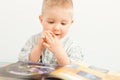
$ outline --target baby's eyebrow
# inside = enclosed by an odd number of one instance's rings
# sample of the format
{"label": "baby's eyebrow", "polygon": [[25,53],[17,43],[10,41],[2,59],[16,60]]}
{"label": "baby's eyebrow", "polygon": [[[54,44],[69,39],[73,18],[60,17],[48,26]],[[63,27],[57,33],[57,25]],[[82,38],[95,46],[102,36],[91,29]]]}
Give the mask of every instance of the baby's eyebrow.
{"label": "baby's eyebrow", "polygon": [[70,21],[68,20],[62,20],[62,22],[66,22],[66,23]]}
{"label": "baby's eyebrow", "polygon": [[55,19],[49,18],[46,19],[49,20],[53,20]]}

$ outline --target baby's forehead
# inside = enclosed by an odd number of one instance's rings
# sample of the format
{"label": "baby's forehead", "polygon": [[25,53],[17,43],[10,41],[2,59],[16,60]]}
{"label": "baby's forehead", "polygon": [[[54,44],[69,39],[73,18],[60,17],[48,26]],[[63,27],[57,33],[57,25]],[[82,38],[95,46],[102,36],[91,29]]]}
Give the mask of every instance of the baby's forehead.
{"label": "baby's forehead", "polygon": [[64,18],[58,17],[60,18],[56,17],[58,18],[54,17],[46,17],[46,19],[44,20],[49,21],[62,22],[68,22],[72,20],[72,18]]}
{"label": "baby's forehead", "polygon": [[71,18],[64,18],[58,17],[60,18],[52,17],[47,17],[46,20],[49,21],[62,22],[67,22],[71,21]]}

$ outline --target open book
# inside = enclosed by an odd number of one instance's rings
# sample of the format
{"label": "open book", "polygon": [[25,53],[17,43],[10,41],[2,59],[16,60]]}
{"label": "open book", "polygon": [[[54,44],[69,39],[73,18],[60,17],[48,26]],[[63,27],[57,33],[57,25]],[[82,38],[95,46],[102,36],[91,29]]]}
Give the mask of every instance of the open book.
{"label": "open book", "polygon": [[43,64],[39,63],[25,62],[18,61],[18,62],[8,65],[4,67],[0,68],[0,80],[120,80],[120,77],[116,77],[108,75],[105,73],[100,72],[92,69],[88,67],[82,65],[78,63],[75,63],[64,66],[59,65]]}

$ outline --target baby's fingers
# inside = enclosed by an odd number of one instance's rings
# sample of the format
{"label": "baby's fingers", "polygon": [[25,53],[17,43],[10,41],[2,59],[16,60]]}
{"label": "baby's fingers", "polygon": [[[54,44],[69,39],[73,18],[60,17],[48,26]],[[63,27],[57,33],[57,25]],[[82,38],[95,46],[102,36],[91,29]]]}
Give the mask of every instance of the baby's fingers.
{"label": "baby's fingers", "polygon": [[44,47],[49,48],[51,46],[49,45],[48,44],[44,42],[43,45]]}

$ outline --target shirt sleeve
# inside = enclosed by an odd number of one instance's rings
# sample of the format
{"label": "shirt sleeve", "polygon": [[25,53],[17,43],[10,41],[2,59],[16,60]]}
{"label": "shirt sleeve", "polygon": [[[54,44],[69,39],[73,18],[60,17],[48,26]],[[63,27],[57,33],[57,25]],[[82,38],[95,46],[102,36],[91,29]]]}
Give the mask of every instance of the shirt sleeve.
{"label": "shirt sleeve", "polygon": [[29,56],[32,50],[37,43],[38,39],[38,37],[36,36],[32,36],[25,44],[21,50],[19,54],[18,60],[21,61],[29,61]]}
{"label": "shirt sleeve", "polygon": [[81,62],[79,63],[83,62],[84,55],[83,54],[82,48],[80,47],[79,43],[75,43],[71,45],[69,52],[69,57],[72,63],[73,62]]}

